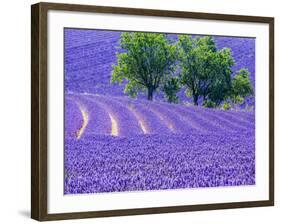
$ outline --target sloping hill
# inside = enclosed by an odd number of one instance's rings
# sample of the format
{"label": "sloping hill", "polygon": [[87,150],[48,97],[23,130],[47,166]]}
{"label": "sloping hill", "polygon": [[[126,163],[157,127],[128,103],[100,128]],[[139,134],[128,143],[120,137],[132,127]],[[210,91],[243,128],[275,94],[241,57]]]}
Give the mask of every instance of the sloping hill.
{"label": "sloping hill", "polygon": [[[124,95],[123,94],[124,85],[114,85],[110,84],[110,80],[112,69],[112,65],[116,63],[116,52],[118,49],[120,36],[121,32],[111,31],[72,29],[65,29],[65,87],[67,92],[86,92],[118,96]],[[251,38],[217,37],[215,39],[218,48],[228,47],[231,48],[236,64],[233,68],[234,72],[243,67],[247,67],[251,73],[251,78],[253,85],[255,82],[255,39]],[[253,97],[248,103],[253,106],[254,102]],[[185,99],[185,94],[180,94],[181,98]],[[170,35],[171,38],[175,39],[175,35]]]}
{"label": "sloping hill", "polygon": [[[255,185],[255,119],[254,112],[226,111],[191,106],[177,105],[165,103],[158,95],[158,102],[152,102],[145,100],[140,97],[136,100],[124,97],[123,91],[124,85],[114,85],[110,84],[112,64],[116,63],[116,50],[121,32],[65,29],[65,148],[64,152],[65,164],[65,194],[86,193],[95,193],[121,191],[152,190],[203,187]],[[254,57],[255,39],[215,37],[218,48],[230,47],[237,64],[233,67],[234,71],[246,66],[251,72],[251,80],[254,85],[255,62]],[[254,104],[254,97],[248,101],[250,105]]]}
{"label": "sloping hill", "polygon": [[[190,107],[130,99],[122,97],[113,97],[88,94],[70,94],[66,96],[68,105],[66,112],[65,161],[65,194],[110,192],[121,191],[152,190],[205,187],[251,185],[255,184],[255,138],[254,117],[252,112],[241,112],[213,110],[196,107]],[[75,119],[70,120],[67,115],[72,114]]]}
{"label": "sloping hill", "polygon": [[[97,134],[102,135],[110,135],[127,137],[144,134],[182,133],[181,134],[197,133],[201,134],[219,132],[252,132],[254,129],[255,121],[253,112],[242,112],[226,111],[190,106],[175,105],[167,103],[156,102],[152,102],[145,100],[134,100],[123,97],[113,97],[90,94],[68,94],[66,98],[69,105],[77,104],[80,111],[80,116],[77,120],[77,109],[72,106],[66,107],[67,130],[72,133],[78,133],[82,126],[81,119],[88,123],[83,131],[83,135],[90,136]],[[73,114],[75,118],[68,122],[68,114]]]}
{"label": "sloping hill", "polygon": [[255,184],[255,138],[254,117],[252,112],[242,112],[211,110],[193,106],[189,107],[164,103],[148,102],[144,100],[133,100],[122,97],[114,97],[89,94],[70,94],[66,96],[65,128],[66,132],[65,139],[65,194],[110,192],[119,191],[151,190],[204,187],[251,185]]}

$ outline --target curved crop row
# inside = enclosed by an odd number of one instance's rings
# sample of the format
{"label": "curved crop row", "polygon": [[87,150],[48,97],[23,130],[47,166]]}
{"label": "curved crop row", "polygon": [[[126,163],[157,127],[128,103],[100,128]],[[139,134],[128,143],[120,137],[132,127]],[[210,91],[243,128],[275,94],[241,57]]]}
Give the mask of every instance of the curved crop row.
{"label": "curved crop row", "polygon": [[159,133],[163,134],[167,134],[171,133],[171,130],[167,128],[167,126],[161,119],[158,115],[153,112],[150,108],[146,107],[145,107],[141,104],[137,102],[133,103],[129,101],[125,101],[127,102],[124,102],[127,106],[137,118],[140,126],[142,127],[144,135],[145,134],[155,134]]}
{"label": "curved crop row", "polygon": [[83,96],[74,96],[75,99],[86,108],[88,115],[88,123],[83,135],[87,136],[91,136],[97,134],[105,134],[109,135],[111,132],[111,125],[110,118],[108,114],[106,109],[100,104]]}
{"label": "curved crop row", "polygon": [[121,97],[113,97],[84,94],[68,94],[66,101],[65,122],[66,137],[65,142],[65,161],[64,165],[65,177],[64,193],[68,194],[147,190],[149,190],[228,186],[255,185],[255,146],[254,121],[253,114],[241,113],[230,111],[220,111],[191,106],[186,106],[141,100],[137,100]]}
{"label": "curved crop row", "polygon": [[108,111],[112,125],[112,127],[117,126],[115,128],[117,129],[115,134],[112,135],[121,136],[129,136],[138,134],[142,134],[143,132],[136,118],[132,113],[126,106],[121,104],[117,101],[112,99],[108,97],[102,96],[88,95],[87,98],[93,100],[98,103],[103,104],[104,108]]}
{"label": "curved crop row", "polygon": [[78,94],[74,95],[70,95],[69,99],[73,99],[73,102],[67,99],[66,114],[66,134],[71,136],[75,133],[78,133],[81,126],[86,125],[82,131],[84,136],[103,135],[126,136],[126,137],[144,134],[157,134],[182,133],[186,134],[197,133],[201,134],[219,132],[243,132],[254,131],[254,119],[252,114],[250,115],[241,112],[225,111],[211,109],[207,109],[193,106],[186,106],[155,102],[150,102],[143,100],[133,100],[122,97],[111,97],[98,95],[84,94]]}
{"label": "curved crop row", "polygon": [[64,118],[65,124],[65,136],[68,137],[76,138],[77,136],[78,131],[81,129],[83,122],[83,118],[81,112],[77,103],[73,100],[69,98],[66,98],[65,103],[65,114]]}

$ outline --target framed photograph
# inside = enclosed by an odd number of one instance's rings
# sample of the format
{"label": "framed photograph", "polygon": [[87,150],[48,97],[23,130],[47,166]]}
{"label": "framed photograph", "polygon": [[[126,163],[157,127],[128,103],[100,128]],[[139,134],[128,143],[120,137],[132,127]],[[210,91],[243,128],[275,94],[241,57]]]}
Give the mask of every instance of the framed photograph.
{"label": "framed photograph", "polygon": [[177,212],[247,207],[270,206],[274,205],[274,18],[264,17],[126,8],[48,3],[32,4],[32,47],[31,51],[32,101],[32,190],[31,218],[42,221],[51,220]]}

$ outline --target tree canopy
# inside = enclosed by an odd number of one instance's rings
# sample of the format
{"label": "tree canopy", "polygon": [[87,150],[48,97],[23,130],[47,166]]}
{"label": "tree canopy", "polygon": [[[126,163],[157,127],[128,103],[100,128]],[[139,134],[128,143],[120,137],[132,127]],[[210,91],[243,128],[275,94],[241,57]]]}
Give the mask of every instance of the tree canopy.
{"label": "tree canopy", "polygon": [[214,39],[210,36],[199,36],[195,37],[187,35],[178,35],[178,41],[173,41],[168,38],[166,34],[154,33],[132,32],[125,32],[121,34],[120,43],[120,49],[117,53],[117,64],[113,66],[113,70],[111,82],[118,83],[125,83],[124,91],[134,98],[140,92],[146,92],[148,100],[153,100],[154,91],[162,90],[167,101],[171,103],[178,103],[179,101],[177,94],[183,87],[187,96],[192,97],[194,105],[202,105],[206,107],[217,107],[223,103],[228,103],[223,107],[229,109],[230,101],[235,104],[243,102],[245,97],[253,94],[253,88],[249,77],[250,75],[249,71],[245,68],[240,69],[233,78],[232,66],[235,62],[229,48],[217,49]]}
{"label": "tree canopy", "polygon": [[163,87],[163,90],[165,94],[165,96],[168,102],[173,103],[177,103],[179,102],[179,98],[176,94],[178,93],[181,88],[179,81],[180,80],[176,77],[171,77],[170,79],[166,81]]}
{"label": "tree canopy", "polygon": [[199,96],[203,98],[203,103],[206,101],[212,101],[217,105],[221,103],[227,95],[231,86],[231,72],[232,74],[231,66],[235,63],[231,55],[230,49],[226,48],[217,51],[213,38],[209,36],[193,38],[187,35],[180,35],[178,43],[179,53],[179,58],[181,70],[180,76],[182,84],[186,86],[187,95],[192,96],[194,105],[198,105]]}
{"label": "tree canopy", "polygon": [[253,94],[253,89],[249,76],[250,74],[248,70],[244,68],[242,69],[240,69],[233,78],[232,81],[231,94],[231,98],[234,103],[239,103],[243,102],[245,97]]}
{"label": "tree canopy", "polygon": [[174,45],[167,39],[165,34],[135,32],[130,33],[126,32],[121,35],[120,46],[122,50],[117,55],[117,65],[113,65],[113,71],[111,81],[121,83],[126,80],[125,92],[132,96],[136,96],[139,91],[146,91],[148,100],[153,100],[153,94],[174,71],[174,65],[176,58],[176,46]]}

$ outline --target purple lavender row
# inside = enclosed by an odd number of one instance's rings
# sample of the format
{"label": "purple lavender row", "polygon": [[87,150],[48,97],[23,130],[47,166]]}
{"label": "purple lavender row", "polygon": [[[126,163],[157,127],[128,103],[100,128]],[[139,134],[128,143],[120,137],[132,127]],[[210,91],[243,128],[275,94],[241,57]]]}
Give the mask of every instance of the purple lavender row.
{"label": "purple lavender row", "polygon": [[[138,101],[115,97],[80,95],[76,95],[76,100],[82,103],[87,109],[89,117],[88,125],[85,130],[85,134],[109,134],[112,127],[112,118],[116,118],[116,122],[120,130],[118,135],[123,136],[127,136],[145,133],[145,134],[156,133],[167,133],[171,132],[178,133],[186,133],[196,131],[202,132],[227,131],[248,131],[254,130],[254,123],[241,120],[234,117],[233,112],[232,113],[216,110],[206,109],[194,107],[189,107],[164,103],[160,103],[150,102],[139,100]],[[109,116],[110,112],[112,117]]]}
{"label": "purple lavender row", "polygon": [[[205,132],[205,130],[201,128],[203,127],[198,125],[197,126],[197,122],[194,118],[191,122],[190,116],[184,116],[176,109],[180,107],[177,104],[175,107],[171,104],[160,103],[154,102],[148,102],[145,100],[135,100],[134,104],[138,104],[139,106],[151,111],[150,114],[158,114],[158,118],[162,116],[164,119],[164,123],[166,123],[166,127],[168,127],[170,122],[171,125],[172,123],[172,127],[175,127],[175,132],[182,133],[192,132],[194,131]],[[186,115],[188,114],[183,114]],[[163,119],[162,122],[163,124]],[[171,128],[170,131],[171,133]]]}
{"label": "purple lavender row", "polygon": [[133,101],[128,99],[121,98],[117,100],[121,101],[119,102],[123,101],[132,112],[136,115],[139,120],[139,125],[144,126],[145,132],[144,134],[160,134],[158,133],[165,134],[169,134],[172,132],[171,131],[160,118],[160,117],[155,114],[149,107],[144,107],[143,104],[142,104],[137,101]]}
{"label": "purple lavender row", "polygon": [[65,194],[110,192],[121,191],[151,190],[206,187],[250,185],[255,184],[255,170],[254,139],[254,135],[242,135],[238,133],[231,134],[227,132],[220,135],[198,135],[194,134],[190,135],[143,135],[132,138],[114,138],[109,136],[105,137],[84,138],[77,142],[70,139],[66,142]]}
{"label": "purple lavender row", "polygon": [[73,99],[67,98],[65,100],[65,115],[64,117],[65,121],[65,125],[64,129],[65,133],[65,138],[76,138],[79,130],[82,126],[83,122],[83,118],[80,110],[77,104]]}
{"label": "purple lavender row", "polygon": [[[246,129],[250,130],[250,129],[254,130],[255,126],[255,124],[254,119],[249,120],[251,119],[246,120],[242,118],[241,118],[239,113],[231,113],[230,111],[226,111],[218,110],[214,111],[211,109],[205,109],[206,112],[211,113],[218,117],[223,121],[227,121],[227,122],[231,123],[231,125],[235,127],[236,125],[238,128],[239,129]],[[251,117],[254,117],[254,114],[252,114]]]}
{"label": "purple lavender row", "polygon": [[139,124],[137,119],[127,107],[119,103],[113,99],[108,97],[102,96],[88,95],[90,96],[86,96],[94,101],[103,104],[105,108],[106,107],[110,114],[112,123],[116,125],[117,130],[115,135],[120,136],[131,136],[137,134],[142,134],[143,132]]}
{"label": "purple lavender row", "polygon": [[177,106],[173,106],[173,109],[178,115],[182,117],[193,126],[197,129],[203,133],[207,133],[211,132],[218,131],[221,129],[211,124],[199,114],[194,112],[195,111],[187,111],[185,107]]}
{"label": "purple lavender row", "polygon": [[222,111],[203,108],[204,109],[200,108],[201,109],[195,108],[195,110],[200,110],[200,113],[202,116],[209,117],[207,118],[211,120],[209,121],[215,122],[220,125],[222,125],[222,126],[233,130],[234,131],[247,131],[248,127],[246,126],[240,125],[240,123],[228,119],[223,116],[224,114],[220,112]]}
{"label": "purple lavender row", "polygon": [[132,110],[138,113],[142,118],[144,123],[148,130],[148,134],[155,134],[159,133],[164,134],[175,132],[176,133],[186,133],[196,131],[204,131],[199,128],[193,122],[193,124],[187,121],[187,117],[179,116],[178,112],[177,112],[174,107],[171,111],[170,107],[163,107],[163,105],[156,103],[138,100],[133,100],[127,99],[123,97],[115,97],[111,99],[127,105],[128,109]]}
{"label": "purple lavender row", "polygon": [[201,114],[200,115],[204,117],[208,117],[209,121],[221,126],[222,128],[226,130],[229,129],[233,131],[239,131],[241,130],[246,131],[247,128],[240,125],[229,120],[224,118],[224,117],[217,114],[216,115],[216,110],[214,110],[211,112],[207,111],[204,107],[204,109],[200,108],[194,108],[192,109],[196,111]]}
{"label": "purple lavender row", "polygon": [[210,112],[203,108],[199,108],[194,106],[191,106],[187,107],[181,108],[184,109],[189,113],[194,115],[195,114],[201,117],[203,122],[205,123],[206,127],[211,127],[210,129],[213,131],[228,131],[232,132],[241,131],[247,131],[247,127],[243,127],[238,124],[232,122],[227,119],[224,119],[224,118],[217,115],[216,114],[216,110],[213,110]]}
{"label": "purple lavender row", "polygon": [[237,111],[229,110],[231,111],[226,111],[233,116],[235,116],[240,119],[241,119],[241,121],[253,123],[255,123],[255,112],[253,111]]}
{"label": "purple lavender row", "polygon": [[228,127],[217,122],[209,119],[208,117],[204,116],[200,113],[200,109],[197,111],[191,107],[176,105],[172,105],[165,103],[157,103],[162,105],[164,105],[162,106],[173,108],[173,110],[177,111],[180,116],[186,117],[186,118],[194,121],[195,124],[196,122],[198,126],[205,127],[204,129],[200,129],[208,132],[218,132],[223,130],[224,131],[232,131],[230,132],[234,131]]}
{"label": "purple lavender row", "polygon": [[152,104],[148,106],[151,107],[156,113],[160,113],[164,118],[168,125],[169,128],[171,124],[172,131],[175,133],[186,133],[199,131],[196,128],[188,123],[185,118],[181,116],[169,107],[166,107],[160,104]]}
{"label": "purple lavender row", "polygon": [[77,95],[73,97],[84,106],[87,112],[88,120],[87,125],[84,132],[82,136],[84,137],[88,135],[90,136],[100,134],[110,134],[111,132],[111,125],[110,118],[108,114],[108,112],[103,106],[88,98],[82,95]]}

